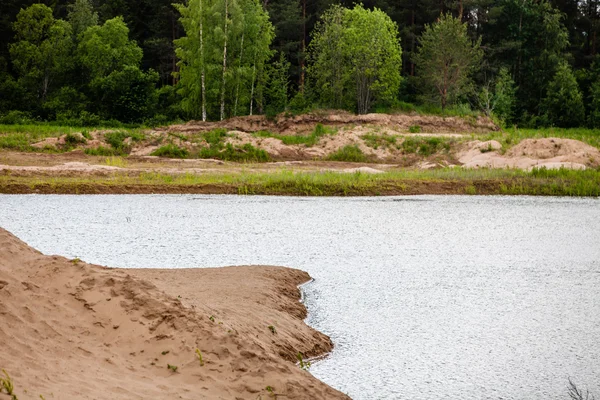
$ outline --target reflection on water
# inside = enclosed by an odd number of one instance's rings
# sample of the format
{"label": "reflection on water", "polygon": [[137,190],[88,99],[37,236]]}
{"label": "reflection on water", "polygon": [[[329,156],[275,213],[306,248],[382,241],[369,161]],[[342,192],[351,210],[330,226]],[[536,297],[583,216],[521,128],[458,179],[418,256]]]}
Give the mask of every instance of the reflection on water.
{"label": "reflection on water", "polygon": [[202,267],[239,264],[285,265],[307,270],[316,280],[305,288],[310,324],[331,336],[337,346],[331,356],[312,365],[313,374],[356,399],[565,399],[568,376],[600,395],[600,328],[600,202],[595,199],[485,197],[313,198],[160,195],[154,196],[0,196],[0,224],[43,252],[81,258],[89,262],[122,267]]}

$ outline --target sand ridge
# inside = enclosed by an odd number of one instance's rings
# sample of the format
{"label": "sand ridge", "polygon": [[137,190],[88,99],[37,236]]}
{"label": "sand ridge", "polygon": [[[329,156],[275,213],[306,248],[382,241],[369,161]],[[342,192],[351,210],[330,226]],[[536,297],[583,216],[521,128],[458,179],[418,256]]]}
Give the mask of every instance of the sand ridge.
{"label": "sand ridge", "polygon": [[[5,230],[0,229],[0,366],[12,376],[19,399],[39,399],[39,394],[48,399],[139,399],[162,398],[199,399],[274,399],[273,393],[292,399],[344,399],[348,397],[319,381],[293,362],[298,351],[310,356],[329,351],[333,347],[329,338],[304,324],[305,308],[300,302],[297,285],[310,278],[305,272],[281,267],[235,267],[195,270],[124,270],[101,267],[57,256],[46,256],[33,249]],[[201,352],[204,365],[200,365],[196,349]],[[167,364],[178,367],[175,373]]]}

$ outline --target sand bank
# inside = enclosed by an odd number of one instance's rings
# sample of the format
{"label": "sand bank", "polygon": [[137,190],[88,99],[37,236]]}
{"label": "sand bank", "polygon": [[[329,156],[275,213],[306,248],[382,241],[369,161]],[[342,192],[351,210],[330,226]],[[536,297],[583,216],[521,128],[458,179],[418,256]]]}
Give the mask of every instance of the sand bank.
{"label": "sand bank", "polygon": [[19,399],[82,399],[134,399],[165,398],[194,399],[348,399],[294,364],[299,351],[309,358],[328,351],[333,347],[329,338],[304,324],[305,308],[298,300],[300,295],[297,285],[310,279],[306,272],[280,267],[233,267],[209,269],[157,270],[131,270],[106,268],[60,257],[43,255],[0,228],[0,364],[11,376]]}

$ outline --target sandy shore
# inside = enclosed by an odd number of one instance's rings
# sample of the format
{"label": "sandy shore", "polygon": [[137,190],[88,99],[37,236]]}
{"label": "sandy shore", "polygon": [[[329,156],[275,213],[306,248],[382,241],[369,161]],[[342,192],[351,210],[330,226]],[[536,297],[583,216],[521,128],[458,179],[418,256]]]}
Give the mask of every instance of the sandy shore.
{"label": "sandy shore", "polygon": [[[297,285],[310,279],[306,272],[280,267],[233,267],[209,269],[157,270],[142,269],[136,270],[111,269],[61,257],[43,255],[0,228],[0,366],[11,375],[18,399],[48,399],[266,399],[275,398],[298,399],[348,399],[345,395],[329,387],[295,365],[296,355],[300,351],[307,357],[323,354],[333,347],[329,338],[304,324],[306,310],[300,302]],[[197,348],[203,358],[200,363]]]}

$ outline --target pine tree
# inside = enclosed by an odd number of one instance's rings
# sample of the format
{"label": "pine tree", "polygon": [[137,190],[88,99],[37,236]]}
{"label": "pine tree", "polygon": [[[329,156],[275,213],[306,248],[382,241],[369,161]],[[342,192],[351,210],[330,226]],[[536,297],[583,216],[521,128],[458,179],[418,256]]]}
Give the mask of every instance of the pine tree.
{"label": "pine tree", "polygon": [[472,43],[467,34],[467,26],[458,19],[447,13],[441,16],[437,23],[427,26],[420,39],[420,46],[415,61],[419,79],[422,84],[422,91],[426,100],[439,102],[443,110],[460,96],[468,92],[472,84],[471,76],[478,68],[482,55],[479,41]]}
{"label": "pine tree", "polygon": [[572,127],[581,126],[585,120],[585,112],[582,95],[574,75],[569,65],[565,61],[559,65],[557,72],[548,86],[546,99],[544,99],[543,106],[548,121],[553,125],[560,127]]}

